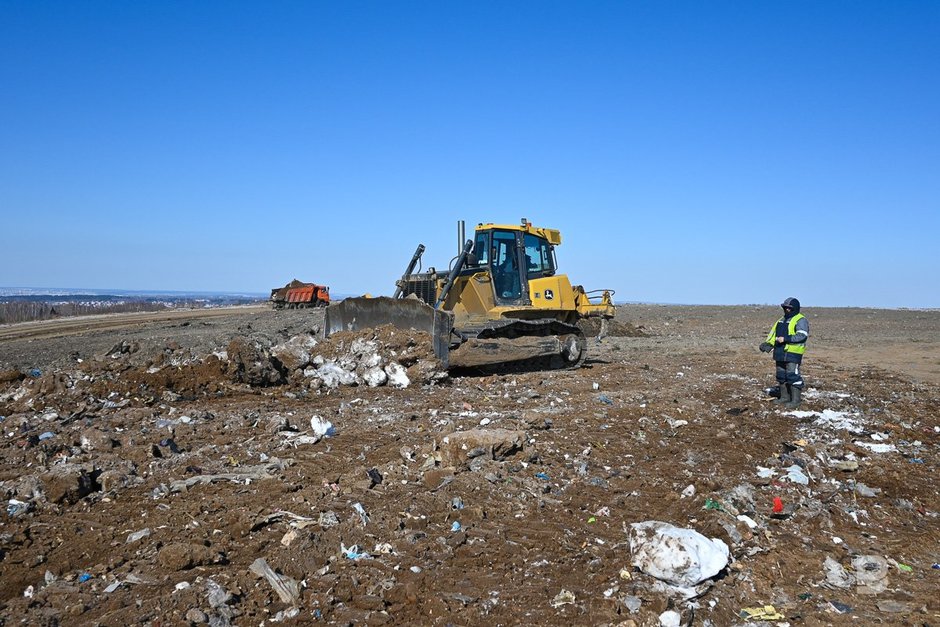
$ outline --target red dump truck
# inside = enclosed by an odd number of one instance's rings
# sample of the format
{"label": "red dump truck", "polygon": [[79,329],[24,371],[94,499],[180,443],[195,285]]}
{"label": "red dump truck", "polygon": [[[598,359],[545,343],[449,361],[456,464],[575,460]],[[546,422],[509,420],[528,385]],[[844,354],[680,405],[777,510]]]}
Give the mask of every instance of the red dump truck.
{"label": "red dump truck", "polygon": [[270,300],[275,309],[289,309],[311,307],[326,307],[330,301],[328,286],[312,283],[305,283],[295,279],[283,287],[272,289]]}

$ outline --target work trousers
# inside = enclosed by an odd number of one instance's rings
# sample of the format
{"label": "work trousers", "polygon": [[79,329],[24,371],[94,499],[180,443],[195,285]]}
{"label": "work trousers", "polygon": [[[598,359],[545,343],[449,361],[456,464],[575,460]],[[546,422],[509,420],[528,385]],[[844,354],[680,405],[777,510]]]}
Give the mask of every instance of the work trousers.
{"label": "work trousers", "polygon": [[776,361],[776,380],[782,384],[786,383],[794,387],[803,388],[804,383],[800,369],[801,364],[793,362]]}

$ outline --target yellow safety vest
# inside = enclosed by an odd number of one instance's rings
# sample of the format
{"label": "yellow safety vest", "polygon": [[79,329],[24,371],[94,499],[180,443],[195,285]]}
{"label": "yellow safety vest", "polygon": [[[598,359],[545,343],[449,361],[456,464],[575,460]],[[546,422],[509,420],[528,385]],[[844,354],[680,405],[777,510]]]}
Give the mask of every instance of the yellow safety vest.
{"label": "yellow safety vest", "polygon": [[[787,352],[801,355],[805,353],[806,345],[805,343],[786,343],[783,349]],[[802,313],[798,313],[790,319],[788,326],[788,336],[795,335],[796,326],[797,322],[804,317]],[[768,336],[766,341],[771,344],[775,344],[776,332],[777,325],[785,319],[783,317],[775,322]]]}

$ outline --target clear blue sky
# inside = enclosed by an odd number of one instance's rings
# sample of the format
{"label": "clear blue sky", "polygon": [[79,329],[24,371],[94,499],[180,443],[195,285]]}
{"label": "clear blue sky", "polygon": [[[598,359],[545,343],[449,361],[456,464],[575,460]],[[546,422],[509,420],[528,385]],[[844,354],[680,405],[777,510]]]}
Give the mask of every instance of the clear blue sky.
{"label": "clear blue sky", "polygon": [[389,294],[418,242],[427,244],[426,264],[445,268],[456,250],[456,220],[515,223],[521,218],[562,230],[559,263],[575,284],[616,290],[617,300],[698,303],[776,303],[791,294],[814,306],[940,307],[940,2],[252,2],[44,2],[0,1],[0,286],[264,291],[295,278],[326,283],[337,293]]}

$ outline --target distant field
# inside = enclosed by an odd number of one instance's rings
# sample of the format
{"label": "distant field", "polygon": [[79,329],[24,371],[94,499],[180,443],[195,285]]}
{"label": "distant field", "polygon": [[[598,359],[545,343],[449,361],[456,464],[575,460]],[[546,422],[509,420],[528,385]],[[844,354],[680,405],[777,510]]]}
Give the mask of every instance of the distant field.
{"label": "distant field", "polygon": [[112,313],[153,312],[181,309],[225,307],[263,302],[263,297],[240,295],[151,294],[131,293],[106,294],[96,293],[79,293],[53,294],[19,293],[0,296],[0,324],[5,324],[55,319],[67,317]]}

